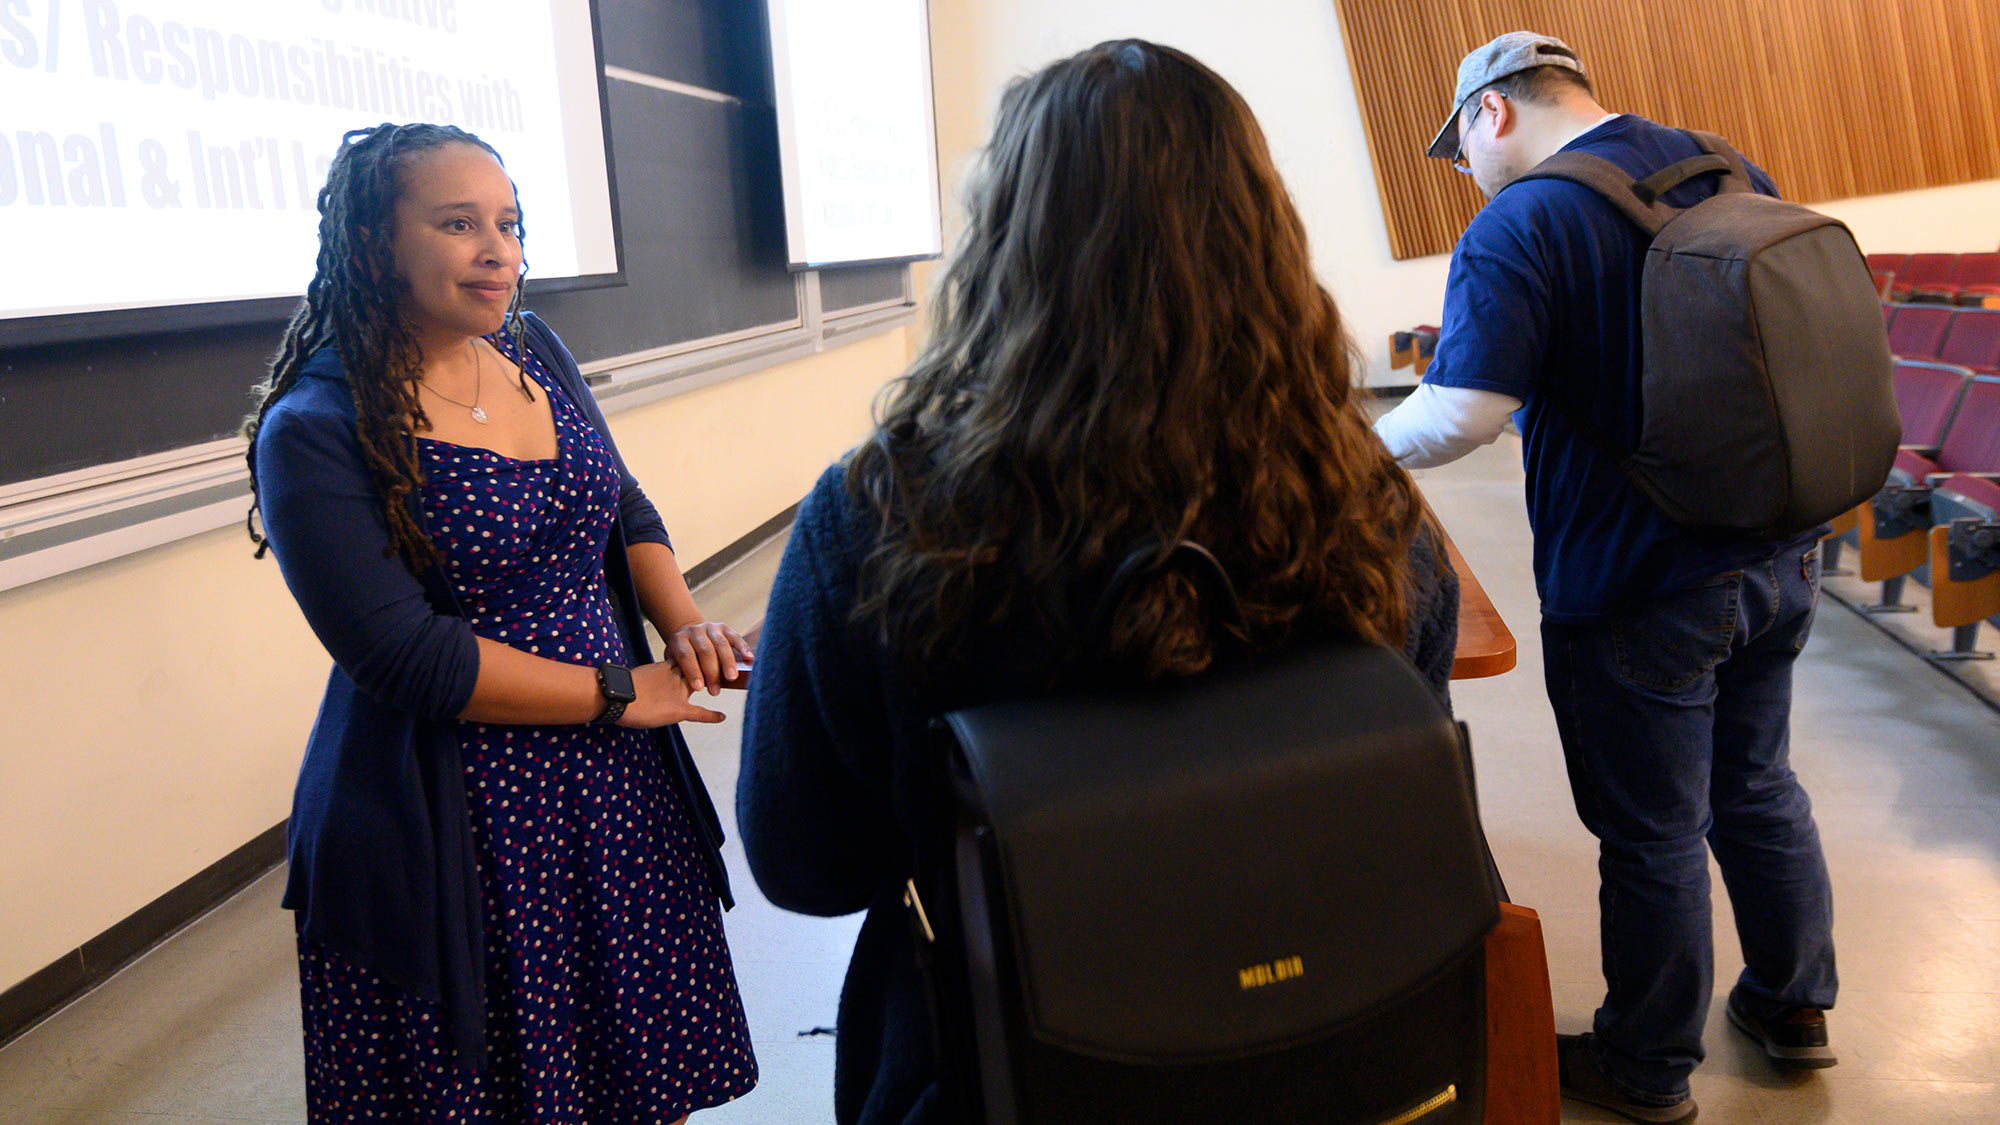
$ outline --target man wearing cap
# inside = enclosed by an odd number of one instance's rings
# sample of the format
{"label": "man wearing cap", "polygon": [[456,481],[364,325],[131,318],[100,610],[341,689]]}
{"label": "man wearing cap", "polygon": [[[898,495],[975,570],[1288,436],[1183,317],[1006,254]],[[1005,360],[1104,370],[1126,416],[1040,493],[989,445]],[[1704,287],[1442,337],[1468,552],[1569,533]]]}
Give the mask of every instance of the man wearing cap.
{"label": "man wearing cap", "polygon": [[[1494,440],[1512,415],[1522,435],[1547,681],[1580,819],[1600,841],[1602,963],[1608,992],[1588,1034],[1558,1036],[1563,1092],[1643,1122],[1685,1122],[1696,1115],[1688,1078],[1700,1061],[1714,975],[1708,852],[1712,847],[1732,902],[1746,966],[1729,995],[1728,1019],[1783,1066],[1832,1066],[1823,1013],[1835,1000],[1830,883],[1809,801],[1787,761],[1792,666],[1810,631],[1819,577],[1815,537],[1784,543],[1696,534],[1672,522],[1627,481],[1609,445],[1636,446],[1640,416],[1640,281],[1649,237],[1597,192],[1568,180],[1521,178],[1556,151],[1594,153],[1639,179],[1702,151],[1688,135],[1633,115],[1608,113],[1596,100],[1577,54],[1554,37],[1515,31],[1476,49],[1461,62],[1450,115],[1427,152],[1467,171],[1490,199],[1459,240],[1450,266],[1440,342],[1422,385],[1376,426],[1392,455],[1412,469],[1444,464]],[[1683,209],[1714,193],[1720,176],[1709,174],[1668,191],[1661,202]],[[1751,167],[1755,190],[1776,195],[1768,176]]]}

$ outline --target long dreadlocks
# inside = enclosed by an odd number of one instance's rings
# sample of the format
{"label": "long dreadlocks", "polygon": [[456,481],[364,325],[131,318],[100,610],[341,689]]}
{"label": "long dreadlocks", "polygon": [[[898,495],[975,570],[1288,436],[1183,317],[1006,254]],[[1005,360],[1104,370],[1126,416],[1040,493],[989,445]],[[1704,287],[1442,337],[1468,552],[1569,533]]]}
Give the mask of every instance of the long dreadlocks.
{"label": "long dreadlocks", "polygon": [[[334,346],[345,369],[357,413],[357,436],[373,483],[381,498],[395,550],[414,571],[437,561],[436,550],[410,513],[407,497],[424,482],[412,435],[430,424],[417,393],[421,354],[403,306],[409,289],[393,266],[394,209],[401,191],[401,172],[414,157],[449,144],[473,145],[500,159],[493,147],[469,132],[445,124],[385,124],[346,132],[318,197],[319,245],[315,274],[289,322],[267,379],[253,387],[258,409],[245,421],[242,433],[254,443],[265,414],[296,383],[307,360],[322,346]],[[507,330],[518,339],[523,286],[517,283],[507,315]],[[257,510],[254,475],[251,537],[262,555],[266,544],[253,525]]]}

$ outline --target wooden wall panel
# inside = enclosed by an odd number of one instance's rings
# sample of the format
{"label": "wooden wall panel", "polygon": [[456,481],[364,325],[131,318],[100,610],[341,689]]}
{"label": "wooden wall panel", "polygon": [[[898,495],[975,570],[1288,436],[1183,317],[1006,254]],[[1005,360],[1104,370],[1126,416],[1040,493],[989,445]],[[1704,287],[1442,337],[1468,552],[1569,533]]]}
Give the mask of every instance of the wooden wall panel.
{"label": "wooden wall panel", "polygon": [[1636,5],[1623,0],[1336,0],[1394,257],[1400,259],[1447,252],[1483,200],[1471,180],[1421,153],[1445,114],[1457,63],[1467,51],[1505,31],[1527,28],[1558,36],[1579,51],[1603,104],[1669,124],[1721,133],[1772,174],[1787,197],[1807,203],[2000,177],[2000,0],[1701,0],[1695,3]]}

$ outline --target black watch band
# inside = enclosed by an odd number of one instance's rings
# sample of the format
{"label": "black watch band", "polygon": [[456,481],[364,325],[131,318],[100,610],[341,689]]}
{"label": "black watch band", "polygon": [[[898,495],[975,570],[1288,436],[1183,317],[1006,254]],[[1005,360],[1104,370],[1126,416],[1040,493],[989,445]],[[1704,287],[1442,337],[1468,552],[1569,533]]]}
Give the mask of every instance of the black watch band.
{"label": "black watch band", "polygon": [[628,705],[636,700],[636,693],[632,676],[629,668],[606,662],[596,667],[598,688],[605,701],[602,711],[591,721],[591,725],[607,725],[617,722],[622,716]]}

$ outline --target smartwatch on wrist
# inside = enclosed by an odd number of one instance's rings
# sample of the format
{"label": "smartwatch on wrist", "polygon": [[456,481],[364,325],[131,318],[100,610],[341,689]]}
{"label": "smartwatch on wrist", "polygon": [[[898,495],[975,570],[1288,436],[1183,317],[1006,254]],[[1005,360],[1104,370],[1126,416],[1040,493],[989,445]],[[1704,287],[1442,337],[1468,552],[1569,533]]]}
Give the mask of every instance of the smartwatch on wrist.
{"label": "smartwatch on wrist", "polygon": [[614,723],[621,717],[627,706],[636,700],[636,693],[631,672],[628,668],[610,663],[598,665],[596,670],[599,690],[605,701],[604,709],[591,721],[591,725],[606,725]]}

